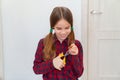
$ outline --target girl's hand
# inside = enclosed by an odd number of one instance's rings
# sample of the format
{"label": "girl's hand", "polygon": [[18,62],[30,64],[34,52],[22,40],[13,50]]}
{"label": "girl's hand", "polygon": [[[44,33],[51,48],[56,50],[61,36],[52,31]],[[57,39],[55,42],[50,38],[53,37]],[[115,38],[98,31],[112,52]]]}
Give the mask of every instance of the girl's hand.
{"label": "girl's hand", "polygon": [[74,43],[70,45],[69,49],[69,53],[72,55],[77,55],[78,53],[78,48]]}
{"label": "girl's hand", "polygon": [[62,62],[64,61],[59,57],[61,56],[57,56],[57,57],[53,59],[53,65],[56,69],[60,70],[66,65]]}

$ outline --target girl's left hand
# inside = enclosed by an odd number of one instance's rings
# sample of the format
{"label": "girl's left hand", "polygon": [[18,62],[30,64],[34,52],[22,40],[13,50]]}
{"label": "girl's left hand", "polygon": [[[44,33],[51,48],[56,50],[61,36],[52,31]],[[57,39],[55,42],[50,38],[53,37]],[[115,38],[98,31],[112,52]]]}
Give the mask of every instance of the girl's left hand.
{"label": "girl's left hand", "polygon": [[70,45],[69,49],[69,53],[72,55],[77,55],[78,53],[78,48],[74,43]]}

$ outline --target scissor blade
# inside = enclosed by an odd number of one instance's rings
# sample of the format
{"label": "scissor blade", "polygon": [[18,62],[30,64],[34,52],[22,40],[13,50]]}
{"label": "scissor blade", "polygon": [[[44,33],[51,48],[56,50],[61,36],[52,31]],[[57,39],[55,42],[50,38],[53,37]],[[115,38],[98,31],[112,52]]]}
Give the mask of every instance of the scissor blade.
{"label": "scissor blade", "polygon": [[64,56],[65,56],[65,57],[69,55],[69,51],[67,51]]}

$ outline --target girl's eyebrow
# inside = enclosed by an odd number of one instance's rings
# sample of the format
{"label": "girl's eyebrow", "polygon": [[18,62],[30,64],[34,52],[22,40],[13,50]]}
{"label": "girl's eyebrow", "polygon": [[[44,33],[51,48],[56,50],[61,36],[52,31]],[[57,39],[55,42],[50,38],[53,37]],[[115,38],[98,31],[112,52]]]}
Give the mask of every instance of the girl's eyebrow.
{"label": "girl's eyebrow", "polygon": [[56,29],[63,29],[60,27],[56,27]]}
{"label": "girl's eyebrow", "polygon": [[65,27],[71,27],[69,25]]}
{"label": "girl's eyebrow", "polygon": [[62,28],[60,26],[56,26],[56,28]]}
{"label": "girl's eyebrow", "polygon": [[70,28],[70,26],[65,26],[65,28]]}

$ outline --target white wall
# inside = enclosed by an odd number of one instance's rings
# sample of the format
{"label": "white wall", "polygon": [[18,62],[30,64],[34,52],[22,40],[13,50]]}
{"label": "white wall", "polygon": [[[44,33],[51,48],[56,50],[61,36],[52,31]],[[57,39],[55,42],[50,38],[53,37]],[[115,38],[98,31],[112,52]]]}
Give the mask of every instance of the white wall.
{"label": "white wall", "polygon": [[2,16],[3,37],[3,41],[4,65],[4,76],[5,80],[42,80],[41,75],[36,75],[34,74],[32,69],[33,65],[34,56],[37,46],[39,39],[44,37],[49,31],[49,17],[52,10],[55,6],[65,6],[71,9],[74,19],[74,24],[76,36],[77,39],[81,40],[81,1],[79,0],[2,0]]}

